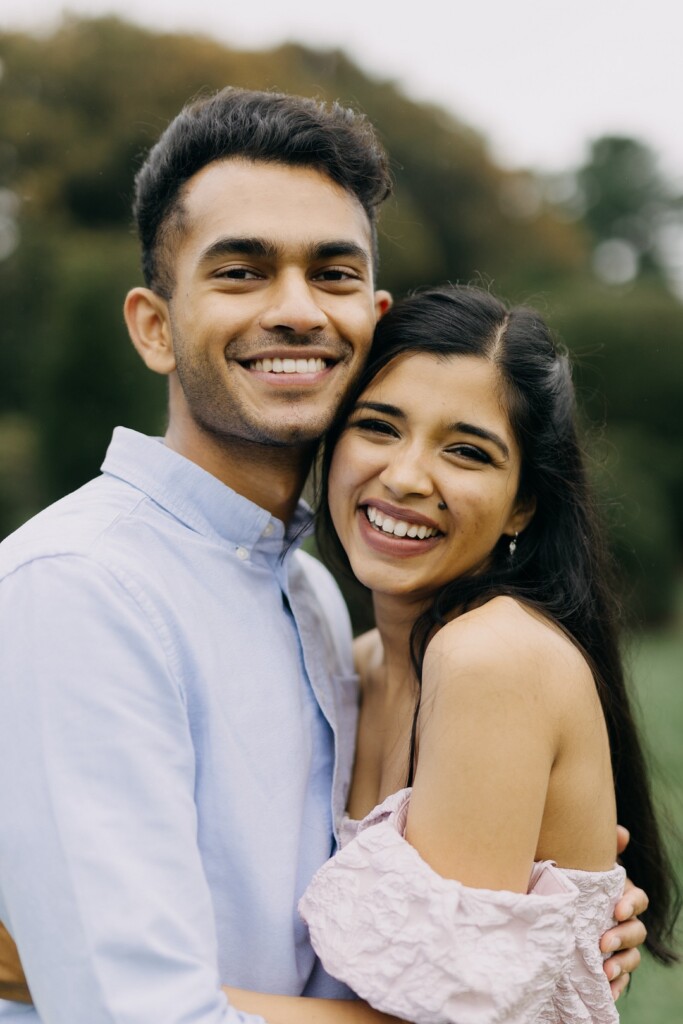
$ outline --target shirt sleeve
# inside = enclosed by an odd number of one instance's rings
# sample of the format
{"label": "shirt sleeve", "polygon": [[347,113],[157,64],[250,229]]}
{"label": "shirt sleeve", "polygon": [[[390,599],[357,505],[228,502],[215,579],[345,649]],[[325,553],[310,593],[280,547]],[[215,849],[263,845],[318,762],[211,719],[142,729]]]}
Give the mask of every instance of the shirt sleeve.
{"label": "shirt sleeve", "polygon": [[0,584],[0,678],[2,689],[0,728],[0,915],[16,942],[42,1024],[232,1024],[261,1021],[230,1008],[218,980],[213,907],[198,848],[194,793],[195,754],[180,686],[174,677],[172,640],[144,595],[97,563],[74,555],[36,560],[18,570]]}
{"label": "shirt sleeve", "polygon": [[470,888],[437,875],[404,839],[393,814],[365,828],[318,871],[298,907],[309,927],[312,944],[327,971],[347,984],[378,1010],[421,1024],[530,1024],[550,1001],[559,978],[569,969],[574,949],[573,925],[577,891],[569,882],[549,895],[519,894]]}

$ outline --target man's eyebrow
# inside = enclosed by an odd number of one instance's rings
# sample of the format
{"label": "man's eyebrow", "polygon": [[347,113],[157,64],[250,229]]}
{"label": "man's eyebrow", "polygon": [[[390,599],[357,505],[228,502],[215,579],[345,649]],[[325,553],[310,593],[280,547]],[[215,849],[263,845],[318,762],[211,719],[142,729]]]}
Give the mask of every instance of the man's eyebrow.
{"label": "man's eyebrow", "polygon": [[274,259],[278,253],[277,246],[265,239],[256,237],[220,237],[201,252],[198,261],[199,266],[203,266],[223,257],[237,255],[266,259]]}
{"label": "man's eyebrow", "polygon": [[[198,261],[200,267],[204,266],[224,257],[236,255],[261,259],[276,260],[281,254],[281,248],[270,240],[259,237],[222,237],[216,240],[201,252]],[[309,244],[304,250],[306,262],[312,263],[327,259],[352,258],[367,266],[372,262],[369,251],[352,241],[340,239]]]}
{"label": "man's eyebrow", "polygon": [[362,262],[365,266],[370,266],[371,258],[369,250],[353,242],[345,240],[331,240],[311,245],[308,254],[310,262],[315,262],[319,260],[349,257]]}
{"label": "man's eyebrow", "polygon": [[486,429],[467,423],[459,421],[450,425],[449,429],[455,432],[469,434],[491,442],[499,448],[505,459],[509,459],[510,453],[508,445],[495,433]]}

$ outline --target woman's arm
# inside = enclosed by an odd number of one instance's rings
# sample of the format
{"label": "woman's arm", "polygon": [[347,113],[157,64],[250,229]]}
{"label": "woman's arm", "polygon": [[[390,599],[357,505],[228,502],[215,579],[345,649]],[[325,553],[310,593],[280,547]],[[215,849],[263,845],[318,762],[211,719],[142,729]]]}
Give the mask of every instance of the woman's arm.
{"label": "woman's arm", "polygon": [[[451,870],[451,877],[464,877],[457,872],[474,869],[469,885],[493,885],[496,869],[505,875],[515,869],[511,858],[520,855],[520,829],[524,827],[523,815],[504,825],[506,810],[523,787],[526,810],[533,812],[534,772],[543,768],[543,751],[539,744],[553,741],[554,720],[561,712],[564,697],[561,686],[554,707],[547,708],[547,694],[535,688],[524,658],[509,657],[503,649],[499,680],[495,693],[486,680],[486,665],[493,669],[501,652],[496,645],[496,637],[470,631],[470,624],[449,651],[449,644],[432,643],[425,665],[425,705],[430,704],[429,684],[438,689],[441,701],[423,714],[421,764],[411,802],[407,834],[429,863],[431,857],[440,857],[441,873]],[[648,907],[647,893],[627,881],[624,894],[613,911],[618,924],[603,935],[600,946],[603,953],[612,953],[603,966],[616,1000],[641,962],[640,946],[645,941],[646,929],[637,917]],[[464,807],[451,806],[450,820],[455,825],[452,845],[438,851],[426,831],[424,808],[418,803],[427,788],[439,824],[433,823],[434,834],[443,841],[444,802],[441,795],[436,802],[430,790],[462,777],[462,756],[470,743],[465,767],[473,784],[470,788],[466,776],[463,784],[470,798],[476,791],[477,800],[468,804],[474,820],[463,826]],[[430,764],[426,756],[439,751],[431,743],[440,728],[446,758],[458,757],[458,766],[446,775],[445,762]],[[477,773],[483,769],[494,793],[488,807],[479,803],[482,792]],[[485,827],[485,817],[498,812],[503,831],[495,830],[498,841],[495,845]],[[463,857],[463,836],[468,838],[470,866],[455,864],[452,856]],[[628,832],[618,829],[617,853],[622,853],[628,840]],[[511,751],[508,746],[515,737],[522,738],[523,751]],[[467,712],[478,722],[476,729],[467,729]],[[467,735],[463,741],[451,731],[459,725]],[[552,676],[550,665],[543,664],[545,680]],[[470,681],[461,675],[470,660]],[[451,686],[442,687],[444,673],[449,673]],[[507,887],[512,888],[515,880],[508,875]],[[453,640],[453,625],[450,637],[442,636],[442,641]],[[467,640],[474,644],[468,654]],[[547,714],[541,714],[545,701]],[[523,885],[523,871],[518,884]],[[539,794],[535,790],[536,808]]]}
{"label": "woman's arm", "polygon": [[406,839],[441,877],[456,879],[468,887],[525,893],[538,844],[550,776],[562,737],[566,700],[555,680],[564,667],[552,663],[556,645],[566,643],[508,599],[499,599],[445,626],[430,643],[423,666],[423,698],[419,724],[417,765],[406,826]]}

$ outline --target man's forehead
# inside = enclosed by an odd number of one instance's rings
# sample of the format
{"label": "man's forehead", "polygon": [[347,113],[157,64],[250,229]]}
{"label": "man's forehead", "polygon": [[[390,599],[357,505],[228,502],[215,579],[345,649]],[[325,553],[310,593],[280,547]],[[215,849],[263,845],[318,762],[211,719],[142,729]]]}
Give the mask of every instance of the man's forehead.
{"label": "man's forehead", "polygon": [[231,159],[212,163],[203,168],[186,183],[181,198],[183,226],[186,234],[205,241],[210,236],[214,237],[263,239],[264,244],[298,246],[311,248],[327,242],[345,240],[371,252],[371,228],[367,214],[356,197],[316,168],[291,166],[272,162]]}

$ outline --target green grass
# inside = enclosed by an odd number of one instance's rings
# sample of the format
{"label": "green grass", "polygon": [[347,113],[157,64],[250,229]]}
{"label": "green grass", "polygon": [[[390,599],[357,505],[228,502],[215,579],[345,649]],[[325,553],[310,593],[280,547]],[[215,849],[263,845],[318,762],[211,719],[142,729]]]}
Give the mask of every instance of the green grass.
{"label": "green grass", "polygon": [[[666,633],[647,634],[632,645],[631,660],[635,693],[638,699],[647,745],[652,755],[656,795],[667,808],[679,833],[683,835],[683,626]],[[658,965],[646,954],[642,965],[633,979],[631,991],[618,1002],[622,1024],[683,1024],[683,964],[668,969]],[[680,874],[683,879],[683,849],[672,849]],[[683,927],[678,947],[683,953]]]}

